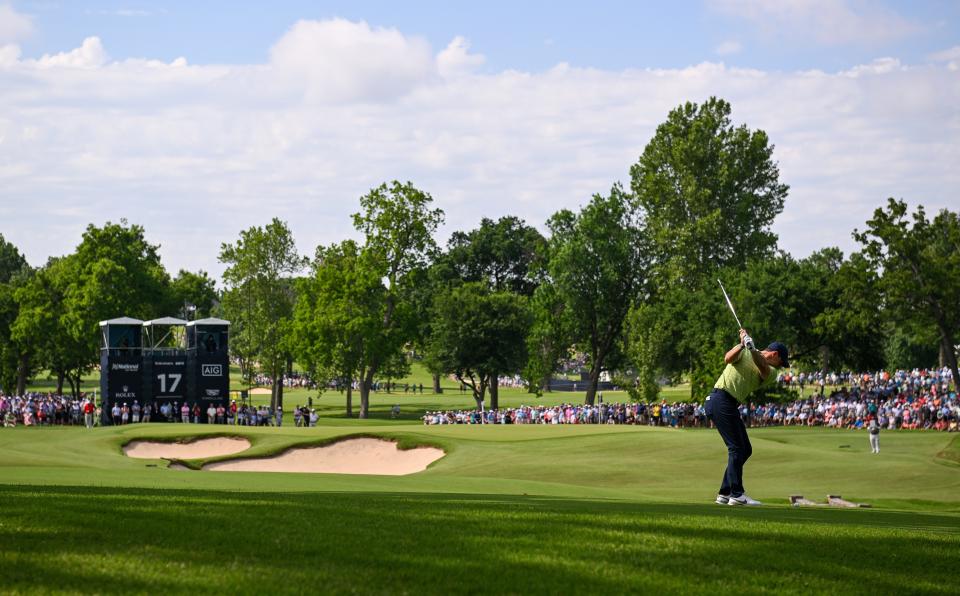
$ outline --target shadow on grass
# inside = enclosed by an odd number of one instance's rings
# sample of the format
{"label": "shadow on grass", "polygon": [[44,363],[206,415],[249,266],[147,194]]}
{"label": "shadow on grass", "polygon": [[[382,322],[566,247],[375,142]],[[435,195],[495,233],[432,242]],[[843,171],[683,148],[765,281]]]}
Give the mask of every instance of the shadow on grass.
{"label": "shadow on grass", "polygon": [[946,462],[951,465],[960,465],[960,435],[956,435],[951,441],[942,451],[938,453],[936,457],[939,462]]}
{"label": "shadow on grass", "polygon": [[320,493],[294,494],[23,486],[0,486],[3,515],[0,527],[0,591],[171,592],[380,592],[461,593],[468,592],[555,593],[647,591],[693,592],[764,591],[803,593],[950,592],[956,588],[938,582],[956,570],[960,541],[957,515],[880,511],[802,510],[783,508],[746,509],[680,504],[653,504],[520,496],[389,493]]}

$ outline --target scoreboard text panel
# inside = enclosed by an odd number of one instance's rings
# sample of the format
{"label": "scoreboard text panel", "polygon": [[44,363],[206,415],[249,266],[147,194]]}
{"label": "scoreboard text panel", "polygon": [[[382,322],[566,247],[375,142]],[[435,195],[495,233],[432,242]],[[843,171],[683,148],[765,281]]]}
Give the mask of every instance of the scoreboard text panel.
{"label": "scoreboard text panel", "polygon": [[158,357],[153,360],[151,373],[149,381],[152,389],[151,395],[156,400],[183,400],[187,392],[187,367],[186,356],[182,357]]}

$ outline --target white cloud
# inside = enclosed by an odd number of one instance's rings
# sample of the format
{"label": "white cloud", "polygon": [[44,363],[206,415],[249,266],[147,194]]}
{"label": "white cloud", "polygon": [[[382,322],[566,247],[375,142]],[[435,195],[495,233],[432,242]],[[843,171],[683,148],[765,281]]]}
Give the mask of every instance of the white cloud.
{"label": "white cloud", "polygon": [[9,44],[0,46],[0,68],[7,66],[14,66],[19,60],[21,53],[20,47],[15,44]]}
{"label": "white cloud", "polygon": [[898,39],[921,32],[925,27],[875,3],[857,0],[707,0],[714,10],[732,17],[746,19],[765,34],[778,37],[794,37],[830,45],[849,44],[876,44]]}
{"label": "white cloud", "polygon": [[870,64],[858,65],[841,73],[850,76],[854,77],[873,74],[884,74],[900,70],[904,70],[905,68],[898,59],[890,57],[874,59]]}
{"label": "white cloud", "polygon": [[395,29],[372,28],[365,22],[356,23],[341,19],[325,21],[299,21],[271,48],[271,67],[290,84],[297,86],[303,85],[303,91],[309,99],[341,101],[372,98],[387,99],[403,95],[418,84],[436,75],[437,65],[428,43],[423,39],[405,36]]}
{"label": "white cloud", "polygon": [[63,52],[51,55],[46,54],[37,60],[31,62],[42,68],[61,67],[84,68],[93,68],[102,66],[106,63],[108,58],[101,41],[98,37],[89,37],[84,39],[80,47],[68,52]]}
{"label": "white cloud", "polygon": [[957,71],[960,67],[960,44],[939,52],[934,53],[927,57],[932,61],[945,63],[948,69],[952,71]]}
{"label": "white cloud", "polygon": [[470,54],[469,51],[470,46],[469,41],[460,36],[456,36],[445,49],[438,54],[437,59],[437,64],[440,74],[444,76],[454,76],[471,72],[484,64],[485,60],[484,56],[477,54]]}
{"label": "white cloud", "polygon": [[33,26],[32,21],[29,16],[19,13],[10,4],[0,4],[0,45],[17,41],[29,36],[33,31]]}
{"label": "white cloud", "polygon": [[944,62],[960,60],[960,45],[954,46],[945,50],[933,53],[929,57],[932,61],[939,62]]}
{"label": "white cloud", "polygon": [[303,250],[354,235],[349,219],[360,195],[386,179],[409,180],[431,193],[448,215],[441,242],[451,230],[475,228],[480,218],[514,214],[539,227],[557,208],[578,206],[626,174],[670,108],[716,95],[732,101],[734,121],[767,131],[791,194],[775,226],[784,248],[800,257],[828,244],[852,249],[851,233],[890,195],[930,207],[957,206],[952,191],[960,185],[960,87],[957,74],[940,61],[916,66],[886,59],[836,72],[767,72],[707,63],[676,69],[606,71],[560,65],[543,72],[478,72],[479,59],[458,39],[436,54],[422,41],[394,30],[343,21],[297,24],[274,46],[269,63],[240,66],[188,65],[184,59],[110,61],[98,39],[90,37],[79,49],[37,59],[23,59],[14,45],[0,50],[0,218],[5,236],[24,250],[32,264],[73,249],[87,223],[124,218],[144,225],[170,268],[221,270],[215,259],[221,242],[234,240],[240,230],[277,216],[289,221]]}
{"label": "white cloud", "polygon": [[742,50],[742,46],[740,42],[735,40],[728,40],[721,43],[715,48],[715,52],[720,56],[732,55],[738,53]]}

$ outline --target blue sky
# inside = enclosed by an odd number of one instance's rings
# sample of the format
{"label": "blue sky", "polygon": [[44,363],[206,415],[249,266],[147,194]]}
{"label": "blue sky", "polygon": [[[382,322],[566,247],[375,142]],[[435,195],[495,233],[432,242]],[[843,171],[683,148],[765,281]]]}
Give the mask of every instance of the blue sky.
{"label": "blue sky", "polygon": [[[435,47],[443,47],[456,34],[470,39],[473,49],[487,56],[487,69],[544,70],[562,61],[577,66],[617,70],[627,68],[673,68],[718,59],[732,65],[768,70],[839,69],[890,54],[908,62],[922,62],[927,55],[955,44],[960,37],[960,2],[945,0],[918,2],[852,2],[852,9],[878,18],[885,15],[916,28],[873,39],[850,32],[849,38],[818,43],[810,38],[817,25],[799,19],[792,24],[769,22],[767,26],[745,17],[735,5],[725,9],[722,2],[683,1],[667,2],[428,1],[260,2],[243,1],[135,2],[57,2],[47,0],[13,2],[15,8],[34,17],[37,34],[22,44],[25,55],[52,54],[77,45],[90,34],[108,40],[112,58],[152,58],[167,60],[186,55],[192,63],[255,63],[267,60],[267,49],[297,20],[339,17],[399,29],[406,34],[425,37]],[[716,51],[724,42],[739,42],[741,50],[731,54]]]}
{"label": "blue sky", "polygon": [[801,258],[826,245],[856,250],[851,234],[890,195],[934,209],[958,206],[960,147],[960,1],[870,2],[863,0],[717,0],[663,3],[620,2],[560,3],[536,2],[127,2],[0,0],[0,233],[21,248],[34,266],[73,249],[87,224],[122,219],[144,225],[169,269],[222,271],[216,257],[221,243],[233,241],[241,230],[276,217],[289,221],[302,252],[356,235],[349,223],[359,196],[386,180],[409,180],[432,195],[447,217],[438,239],[443,244],[452,230],[474,228],[482,217],[518,216],[539,227],[559,208],[576,208],[617,181],[623,182],[659,123],[679,104],[716,95],[732,102],[734,123],[768,132],[782,179],[792,189],[774,227],[782,248]]}

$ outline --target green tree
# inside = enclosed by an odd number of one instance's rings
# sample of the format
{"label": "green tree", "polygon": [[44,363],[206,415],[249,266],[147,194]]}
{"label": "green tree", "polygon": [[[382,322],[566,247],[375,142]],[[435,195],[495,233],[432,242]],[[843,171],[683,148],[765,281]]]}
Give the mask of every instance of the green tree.
{"label": "green tree", "polygon": [[[505,216],[496,221],[486,218],[482,219],[479,227],[468,232],[454,232],[449,240],[446,252],[438,257],[431,270],[430,278],[433,283],[428,285],[432,295],[437,295],[460,284],[474,282],[481,283],[492,292],[508,291],[527,297],[531,296],[545,277],[547,240],[536,230],[515,216]],[[489,378],[489,390],[494,408],[498,402],[499,378]],[[428,357],[427,362],[428,368],[435,364]],[[439,380],[439,375],[435,374],[435,386]]]}
{"label": "green tree", "polygon": [[438,295],[434,303],[428,352],[444,372],[452,374],[462,383],[470,387],[478,408],[482,408],[487,390],[491,391],[491,408],[498,409],[497,380],[499,376],[519,373],[527,361],[526,338],[530,325],[530,318],[526,297],[507,291],[491,291],[485,282],[469,282]]}
{"label": "green tree", "polygon": [[530,297],[542,281],[547,240],[534,228],[525,224],[522,219],[512,216],[505,216],[496,221],[486,218],[482,219],[479,228],[468,232],[454,232],[448,243],[447,252],[437,260],[444,266],[449,277],[457,281],[468,282],[484,282],[492,291],[509,291]]}
{"label": "green tree", "polygon": [[71,331],[77,339],[86,338],[91,352],[91,364],[97,361],[98,336],[98,321],[126,315],[142,319],[150,319],[165,313],[171,306],[169,277],[161,263],[157,246],[147,242],[143,227],[122,221],[118,224],[107,222],[102,228],[89,224],[73,257],[67,261],[76,276],[66,288],[66,320]]}
{"label": "green tree", "polygon": [[772,158],[773,148],[765,132],[732,125],[730,103],[712,97],[700,105],[688,102],[671,111],[631,170],[631,191],[644,215],[646,236],[650,242],[654,265],[651,269],[650,299],[637,304],[630,318],[630,351],[646,396],[656,393],[655,379],[665,377],[676,380],[687,375],[697,395],[713,373],[715,354],[703,347],[724,344],[728,335],[712,326],[721,324],[716,278],[726,271],[742,271],[751,261],[776,257],[776,237],[771,230],[772,223],[783,208],[788,186],[779,182],[779,170]]}
{"label": "green tree", "polygon": [[[548,274],[569,325],[570,339],[577,350],[586,354],[590,368],[586,402],[593,404],[601,372],[615,370],[624,364],[622,345],[624,321],[631,306],[644,296],[650,265],[650,254],[639,216],[628,197],[619,186],[615,185],[608,196],[596,195],[577,215],[567,211],[557,212],[548,223],[552,234]],[[542,316],[549,314],[549,308],[537,311]]]}
{"label": "green tree", "polygon": [[[828,294],[828,301],[820,307],[812,322],[811,331],[822,338],[821,367],[824,370],[846,366],[854,370],[877,370],[886,364],[884,341],[886,325],[883,316],[883,305],[877,285],[878,277],[870,263],[859,253],[854,253],[836,266],[829,266],[830,273],[816,282],[816,286],[810,290]],[[805,356],[801,347],[800,360],[803,361]]]}
{"label": "green tree", "polygon": [[22,395],[25,391],[26,381],[36,367],[34,353],[35,341],[25,342],[13,335],[12,328],[19,313],[19,306],[15,298],[15,291],[28,280],[32,271],[23,255],[16,246],[9,242],[0,233],[0,387],[7,393]]}
{"label": "green tree", "polygon": [[219,259],[226,267],[223,277],[227,289],[223,306],[226,315],[234,326],[232,343],[249,359],[256,362],[261,370],[272,379],[271,404],[275,408],[283,406],[283,381],[292,353],[291,338],[293,308],[295,301],[294,278],[306,265],[305,259],[299,255],[291,232],[285,222],[275,218],[265,227],[255,226],[241,232],[236,243],[222,243]]}
{"label": "green tree", "polygon": [[4,284],[8,283],[16,276],[28,270],[29,266],[24,256],[16,246],[8,241],[0,233],[0,284]]}
{"label": "green tree", "polygon": [[[805,259],[797,260],[785,254],[750,261],[744,269],[726,269],[728,289],[734,297],[740,318],[758,340],[778,339],[786,343],[791,350],[791,361],[826,371],[847,365],[859,369],[874,369],[883,365],[882,337],[878,330],[880,326],[869,311],[878,312],[878,304],[871,301],[872,295],[855,295],[861,283],[869,283],[869,279],[854,277],[859,260],[855,258],[852,264],[844,260],[840,249],[828,248],[814,253]],[[728,329],[735,332],[733,318],[727,317]],[[841,278],[841,271],[851,277]]]}
{"label": "green tree", "polygon": [[[369,394],[375,378],[392,363],[399,363],[398,356],[404,347],[418,336],[415,305],[411,288],[420,277],[419,273],[431,263],[438,250],[432,236],[443,219],[443,211],[429,208],[433,198],[411,184],[394,181],[390,185],[382,184],[360,198],[361,211],[353,215],[354,226],[364,237],[358,260],[359,275],[371,283],[375,280],[383,285],[383,291],[376,294],[376,327],[359,326],[369,334],[365,339],[363,374],[360,385],[361,401],[360,418],[367,418],[369,410]],[[364,312],[359,316],[370,317],[369,313]]]}
{"label": "green tree", "polygon": [[405,285],[405,299],[409,301],[415,322],[414,327],[415,331],[411,346],[414,358],[419,358],[422,365],[431,373],[433,393],[438,394],[442,393],[442,388],[440,383],[443,372],[439,364],[431,359],[427,346],[429,339],[431,327],[431,311],[434,299],[437,294],[447,291],[450,285],[449,278],[449,269],[438,260],[424,269],[418,269],[411,273],[409,280]]}
{"label": "green tree", "polygon": [[11,329],[13,341],[35,345],[37,362],[52,372],[57,379],[56,394],[63,394],[64,382],[69,382],[72,393],[79,394],[79,383],[83,374],[91,369],[91,355],[87,336],[75,336],[68,325],[66,293],[76,276],[75,256],[52,258],[20,287],[16,291],[15,297],[19,308],[17,318]]}
{"label": "green tree", "polygon": [[893,319],[933,327],[938,333],[941,353],[952,372],[955,388],[960,381],[957,363],[957,338],[960,333],[960,214],[943,209],[932,220],[928,218],[922,204],[909,216],[907,203],[890,198],[886,208],[877,208],[863,231],[855,231],[854,237],[863,247],[863,253],[876,270],[881,272],[878,284],[886,309]]}
{"label": "green tree", "polygon": [[367,351],[380,329],[379,315],[385,289],[380,280],[367,274],[367,269],[360,264],[360,250],[356,242],[348,240],[338,244],[317,248],[311,275],[298,281],[298,297],[294,312],[293,334],[295,359],[306,366],[320,383],[334,381],[345,390],[347,417],[353,416],[352,392],[354,382],[366,375],[365,365],[369,362]]}
{"label": "green tree", "polygon": [[937,362],[940,352],[939,348],[940,344],[939,335],[935,327],[928,324],[919,324],[915,321],[904,321],[897,324],[888,322],[881,327],[884,338],[883,349],[883,355],[886,366],[892,369],[909,370],[916,368],[929,368],[932,362]]}
{"label": "green tree", "polygon": [[100,227],[91,224],[87,227],[75,252],[63,258],[53,259],[16,293],[21,308],[12,334],[20,341],[40,341],[38,352],[44,365],[56,374],[61,392],[64,380],[69,381],[73,395],[79,395],[81,377],[92,369],[99,360],[99,337],[97,332],[99,321],[125,315],[148,320],[165,313],[171,308],[170,280],[160,261],[157,247],[146,240],[144,228],[122,221],[117,224],[109,222]]}
{"label": "green tree", "polygon": [[[857,255],[845,262],[839,249],[828,248],[799,261],[785,254],[749,260],[744,267],[728,267],[717,271],[734,303],[741,321],[760,344],[776,339],[788,344],[794,365],[838,368],[845,365],[860,369],[873,369],[883,365],[882,338],[878,304],[871,293],[864,290],[871,282]],[[660,293],[657,303],[648,303],[634,309],[629,319],[631,356],[639,363],[641,384],[649,384],[659,371],[683,371],[691,386],[691,397],[698,399],[708,392],[723,367],[722,355],[737,341],[735,320],[729,312],[719,287],[714,279],[713,284]],[[650,390],[642,392],[648,399],[656,395]]]}
{"label": "green tree", "polygon": [[173,304],[183,310],[184,318],[198,319],[212,316],[213,309],[219,302],[219,296],[216,287],[216,281],[210,277],[205,271],[201,270],[196,273],[181,269],[173,280],[171,286]]}
{"label": "green tree", "polygon": [[645,212],[645,223],[656,257],[661,284],[696,286],[702,279],[711,278],[718,267],[743,265],[752,258],[772,254],[776,246],[776,237],[770,229],[774,219],[783,209],[788,186],[779,182],[779,169],[772,159],[773,148],[763,130],[750,131],[745,125],[734,127],[730,119],[731,105],[724,100],[711,97],[701,105],[689,102],[671,111],[631,170],[631,186],[634,197]]}
{"label": "green tree", "polygon": [[147,242],[143,227],[122,221],[118,224],[108,222],[101,228],[92,224],[87,227],[75,252],[67,257],[51,260],[43,271],[26,284],[17,299],[22,309],[15,325],[15,337],[24,342],[46,333],[44,342],[56,342],[57,346],[46,344],[41,351],[46,365],[58,375],[58,386],[66,378],[70,383],[73,394],[78,396],[81,376],[90,371],[99,360],[99,339],[97,331],[99,321],[124,315],[145,319],[154,318],[170,308],[169,278],[159,259],[158,247]]}
{"label": "green tree", "polygon": [[530,390],[539,396],[545,391],[549,391],[550,381],[559,364],[561,358],[568,354],[573,341],[569,312],[566,307],[565,302],[556,285],[549,283],[543,283],[535,291],[530,300],[530,310],[532,319],[530,331],[527,336],[527,350],[529,358],[522,376],[527,380]]}
{"label": "green tree", "polygon": [[33,376],[40,364],[36,355],[38,338],[18,336],[15,332],[15,326],[20,310],[20,306],[16,299],[16,293],[22,285],[29,282],[29,275],[27,271],[13,278],[7,283],[0,283],[0,388],[7,394],[24,395],[29,378]]}

